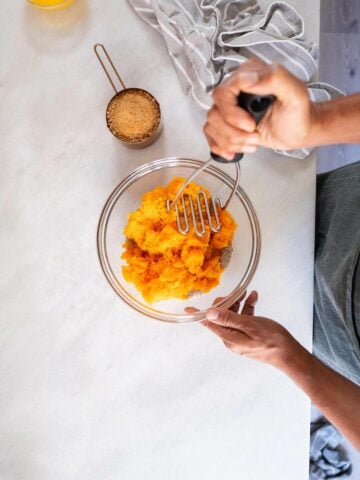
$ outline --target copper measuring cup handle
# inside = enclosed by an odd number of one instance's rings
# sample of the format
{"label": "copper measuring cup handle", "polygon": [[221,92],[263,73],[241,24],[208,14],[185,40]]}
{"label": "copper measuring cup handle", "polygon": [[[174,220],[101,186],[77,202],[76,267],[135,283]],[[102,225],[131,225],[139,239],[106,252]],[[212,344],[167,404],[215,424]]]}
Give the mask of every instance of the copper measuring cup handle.
{"label": "copper measuring cup handle", "polygon": [[98,59],[106,75],[116,94],[119,92],[116,87],[112,79],[110,74],[105,65],[100,55],[98,50],[101,49],[104,53],[115,74],[123,88],[125,91],[126,87],[125,84],[120,76],[111,59],[108,53],[103,44],[97,43],[96,43],[93,48]]}

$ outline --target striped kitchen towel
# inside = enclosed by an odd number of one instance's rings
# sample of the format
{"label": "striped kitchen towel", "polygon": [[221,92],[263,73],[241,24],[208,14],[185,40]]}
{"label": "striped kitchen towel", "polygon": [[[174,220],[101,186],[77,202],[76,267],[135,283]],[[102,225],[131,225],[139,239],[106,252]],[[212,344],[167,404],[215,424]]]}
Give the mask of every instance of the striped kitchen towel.
{"label": "striped kitchen towel", "polygon": [[[228,75],[249,57],[256,57],[268,63],[281,63],[296,76],[307,83],[310,96],[313,101],[325,101],[342,93],[335,88],[325,83],[308,83],[316,77],[318,66],[318,47],[304,38],[304,21],[294,8],[283,2],[273,2],[264,14],[256,0],[128,0],[140,17],[160,33],[163,37],[178,74],[184,92],[202,108],[207,110],[211,105],[211,91]],[[309,152],[306,148],[282,153],[303,159]]]}
{"label": "striped kitchen towel", "polygon": [[329,478],[349,478],[352,464],[349,460],[348,455],[344,447],[344,439],[338,430],[323,417],[316,422],[311,423],[310,454],[310,471],[309,480],[321,480]]}

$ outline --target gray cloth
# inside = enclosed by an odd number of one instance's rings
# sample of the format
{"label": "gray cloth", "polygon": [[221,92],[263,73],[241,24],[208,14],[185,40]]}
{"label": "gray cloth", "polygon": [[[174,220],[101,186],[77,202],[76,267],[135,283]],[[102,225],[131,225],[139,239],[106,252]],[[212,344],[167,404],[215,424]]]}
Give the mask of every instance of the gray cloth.
{"label": "gray cloth", "polygon": [[321,480],[329,478],[346,478],[351,468],[351,463],[347,457],[346,453],[341,444],[343,438],[336,428],[324,419],[311,425],[310,458],[310,480]]}
{"label": "gray cloth", "polygon": [[360,267],[359,263],[360,245],[360,162],[358,162],[318,176],[317,185],[315,263],[314,304],[314,344],[313,351],[316,357],[333,369],[360,385]]}
{"label": "gray cloth", "polygon": [[[293,8],[284,2],[273,2],[264,14],[256,0],[128,0],[140,17],[160,33],[163,37],[178,74],[184,92],[203,109],[208,109],[211,105],[211,91],[231,72],[250,57],[257,57],[268,63],[280,63],[305,82],[310,82],[316,75],[318,67],[318,47],[313,43],[304,39],[304,21]],[[315,101],[324,101],[342,93],[338,90],[326,84],[314,83],[308,85],[311,99]],[[302,158],[310,152],[306,148],[290,152],[279,152]]]}

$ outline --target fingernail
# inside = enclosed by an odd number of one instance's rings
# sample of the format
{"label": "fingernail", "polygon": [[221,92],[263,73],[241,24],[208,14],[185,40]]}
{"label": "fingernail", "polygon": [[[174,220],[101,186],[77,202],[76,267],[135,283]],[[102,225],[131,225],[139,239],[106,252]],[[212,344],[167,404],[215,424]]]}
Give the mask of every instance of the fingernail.
{"label": "fingernail", "polygon": [[247,153],[252,153],[256,152],[257,148],[256,146],[250,145],[244,145],[242,149],[242,152]]}
{"label": "fingernail", "polygon": [[241,68],[238,74],[240,78],[246,85],[250,86],[258,82],[259,78],[259,73],[256,71],[243,70],[242,72]]}
{"label": "fingernail", "polygon": [[209,309],[206,314],[206,316],[209,321],[216,320],[218,318],[219,314],[219,312],[215,309]]}
{"label": "fingernail", "polygon": [[234,158],[234,153],[225,153],[221,156],[224,156],[222,157],[230,161],[231,160]]}
{"label": "fingernail", "polygon": [[251,146],[249,147],[257,146],[255,147],[259,146],[260,141],[257,139],[247,139],[245,144],[243,145],[246,146]]}

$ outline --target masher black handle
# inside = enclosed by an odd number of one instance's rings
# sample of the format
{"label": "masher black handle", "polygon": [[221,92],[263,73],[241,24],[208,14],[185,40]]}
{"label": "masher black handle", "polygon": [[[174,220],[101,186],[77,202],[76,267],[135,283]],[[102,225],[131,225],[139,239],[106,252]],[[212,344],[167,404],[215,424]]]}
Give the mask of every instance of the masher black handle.
{"label": "masher black handle", "polygon": [[[271,105],[275,98],[273,95],[261,96],[242,92],[238,95],[237,100],[238,106],[245,110],[253,117],[257,124],[259,123]],[[232,163],[239,162],[243,157],[244,153],[236,153],[232,160],[228,160],[212,152],[211,151],[210,155],[212,159],[218,162],[225,163]]]}

